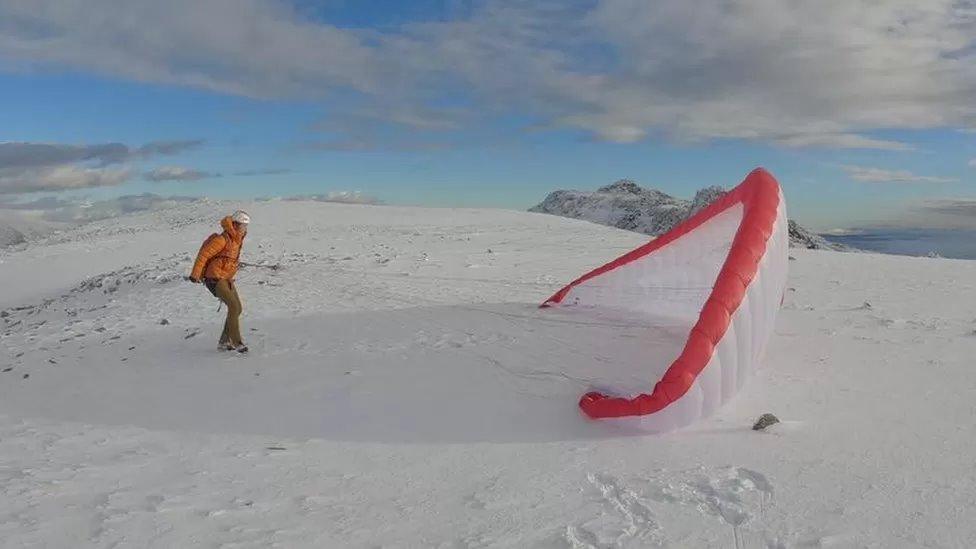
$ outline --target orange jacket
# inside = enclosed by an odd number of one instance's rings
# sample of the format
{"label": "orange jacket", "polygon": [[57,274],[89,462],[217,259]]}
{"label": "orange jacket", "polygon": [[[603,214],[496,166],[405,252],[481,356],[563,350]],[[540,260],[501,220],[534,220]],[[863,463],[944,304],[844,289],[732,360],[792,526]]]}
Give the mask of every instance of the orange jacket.
{"label": "orange jacket", "polygon": [[243,243],[244,235],[234,230],[231,216],[226,216],[219,222],[224,230],[222,234],[211,235],[202,245],[195,260],[190,277],[196,281],[202,278],[223,279],[233,279],[238,269],[238,261]]}

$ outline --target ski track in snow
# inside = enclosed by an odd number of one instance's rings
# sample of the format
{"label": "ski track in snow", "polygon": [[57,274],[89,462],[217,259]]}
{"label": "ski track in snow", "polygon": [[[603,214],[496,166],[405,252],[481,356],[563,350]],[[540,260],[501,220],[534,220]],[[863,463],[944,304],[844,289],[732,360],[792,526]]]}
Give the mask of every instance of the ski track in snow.
{"label": "ski track in snow", "polygon": [[[221,213],[241,204],[196,203],[66,230],[0,253],[0,547],[770,547],[975,547],[972,392],[976,385],[969,361],[976,338],[976,267],[973,262],[792,250],[790,288],[764,368],[718,416],[682,432],[649,437],[579,417],[575,400],[590,385],[645,389],[651,358],[673,351],[646,342],[676,336],[666,326],[629,319],[537,310],[535,305],[576,275],[645,241],[638,235],[549,216],[486,210],[437,210],[274,202],[244,205],[256,218],[241,259],[251,264],[239,276],[251,356],[218,355],[213,349],[223,312],[206,290],[183,280],[193,256]],[[784,420],[761,434],[748,430],[755,417],[770,410]]]}

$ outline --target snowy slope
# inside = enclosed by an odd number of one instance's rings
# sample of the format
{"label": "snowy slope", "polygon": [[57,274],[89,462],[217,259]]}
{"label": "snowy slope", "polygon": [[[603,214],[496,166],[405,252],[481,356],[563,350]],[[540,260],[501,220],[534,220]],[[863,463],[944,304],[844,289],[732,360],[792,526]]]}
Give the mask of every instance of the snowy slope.
{"label": "snowy slope", "polygon": [[0,249],[25,243],[29,240],[38,238],[44,235],[65,227],[65,224],[47,221],[36,216],[25,213],[0,208]]}
{"label": "snowy slope", "polygon": [[[975,340],[976,262],[793,250],[790,290],[764,369],[717,418],[666,436],[640,436],[581,418],[575,400],[588,387],[640,388],[654,374],[641,365],[642,335],[667,325],[538,309],[536,304],[582,272],[645,241],[642,235],[553,216],[493,210],[418,209],[302,202],[191,204],[87,225],[0,253],[0,312],[3,330],[0,387],[0,546],[28,547],[867,547],[976,547],[973,377],[969,360]],[[204,288],[181,280],[201,240],[215,228],[218,215],[244,205],[255,218],[242,259],[279,269],[250,267],[239,278],[251,356],[231,356],[213,351],[222,311]],[[752,419],[771,411],[784,421],[763,434],[749,430]]]}

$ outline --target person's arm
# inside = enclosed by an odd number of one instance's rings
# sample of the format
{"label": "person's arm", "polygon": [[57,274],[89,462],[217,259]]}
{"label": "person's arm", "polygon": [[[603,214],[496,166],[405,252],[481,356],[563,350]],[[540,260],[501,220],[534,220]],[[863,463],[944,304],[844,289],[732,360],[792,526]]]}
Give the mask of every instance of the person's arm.
{"label": "person's arm", "polygon": [[226,245],[226,239],[221,235],[217,235],[216,237],[208,238],[201,247],[199,251],[190,275],[190,279],[195,282],[200,282],[204,274],[204,269],[209,261],[223,250]]}

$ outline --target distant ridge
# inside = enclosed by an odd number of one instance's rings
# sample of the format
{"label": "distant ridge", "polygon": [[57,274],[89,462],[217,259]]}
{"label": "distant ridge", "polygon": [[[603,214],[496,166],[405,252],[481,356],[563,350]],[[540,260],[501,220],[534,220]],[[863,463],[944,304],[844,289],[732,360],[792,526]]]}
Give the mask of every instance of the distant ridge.
{"label": "distant ridge", "polygon": [[[725,194],[726,190],[716,185],[700,189],[691,200],[677,198],[655,189],[645,188],[628,179],[622,179],[593,192],[569,190],[559,190],[552,192],[539,204],[529,209],[530,212],[542,213],[583,220],[654,236],[664,233]],[[848,247],[830,242],[790,219],[789,224],[790,245],[794,247],[842,251],[851,251]]]}

